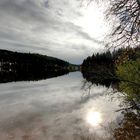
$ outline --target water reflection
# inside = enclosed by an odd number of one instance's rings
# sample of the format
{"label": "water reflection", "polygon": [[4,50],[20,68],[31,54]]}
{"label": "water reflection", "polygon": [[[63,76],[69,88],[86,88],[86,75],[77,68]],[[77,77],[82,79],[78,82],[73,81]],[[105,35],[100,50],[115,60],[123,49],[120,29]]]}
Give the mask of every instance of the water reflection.
{"label": "water reflection", "polygon": [[86,118],[86,120],[89,124],[93,126],[97,126],[102,122],[101,113],[96,111],[91,110],[89,111],[88,112]]}
{"label": "water reflection", "polygon": [[[120,93],[121,96],[120,96],[114,98],[117,100],[119,100],[121,98],[119,106],[120,106],[120,109],[119,109],[114,112],[120,112],[120,116],[116,119],[118,119],[117,123],[114,122],[108,123],[109,133],[111,134],[110,139],[112,135],[112,139],[119,140],[139,140],[140,138],[140,98],[138,94],[130,95],[126,93]],[[117,91],[119,84],[118,82],[110,81],[105,81],[102,83],[101,81],[97,81],[96,82],[94,74],[89,76],[85,74],[83,74],[84,77],[87,81],[84,81],[83,88],[88,89],[87,94],[89,98],[91,92],[90,91],[92,87],[95,83],[96,85],[100,84],[104,85],[108,87],[111,87],[115,90],[111,93],[110,91],[109,94],[111,99],[112,97],[112,95],[115,94],[119,94]],[[98,121],[99,114],[97,115],[98,117],[93,116],[93,112],[90,112],[87,118],[87,121],[91,124],[98,125],[96,124]],[[113,127],[111,127],[112,125],[113,123]],[[87,82],[88,80],[90,82]]]}
{"label": "water reflection", "polygon": [[114,138],[117,140],[139,140],[140,138],[140,116],[139,112],[135,111],[135,112],[131,110],[132,111],[123,111],[122,113],[124,114],[124,118],[120,121],[122,122],[120,123],[118,128],[115,128],[114,133]]}
{"label": "water reflection", "polygon": [[[14,83],[0,84],[0,139],[5,140],[70,140],[111,140],[115,139],[120,140],[116,137],[126,122],[122,120],[131,120],[129,119],[124,119],[125,115],[121,111],[115,112],[123,108],[118,107],[122,101],[118,97],[119,94],[113,94],[111,95],[106,93],[112,91],[111,87],[109,89],[104,86],[100,86],[94,85],[90,86],[90,92],[84,88],[80,88],[84,85],[82,84],[83,78],[79,72],[75,72],[68,75],[63,76],[51,79],[38,81],[34,82],[18,82]],[[84,87],[88,87],[90,83],[89,84]],[[132,120],[134,119],[136,120],[135,116]],[[138,130],[136,128],[135,132]],[[136,122],[138,123],[139,119]]]}
{"label": "water reflection", "polygon": [[10,71],[6,72],[1,72],[0,70],[0,83],[4,83],[16,81],[36,81],[46,79],[55,77],[67,74],[69,73],[69,70],[56,70],[54,69],[50,71],[46,70],[45,72],[36,71],[26,72],[14,72]]}

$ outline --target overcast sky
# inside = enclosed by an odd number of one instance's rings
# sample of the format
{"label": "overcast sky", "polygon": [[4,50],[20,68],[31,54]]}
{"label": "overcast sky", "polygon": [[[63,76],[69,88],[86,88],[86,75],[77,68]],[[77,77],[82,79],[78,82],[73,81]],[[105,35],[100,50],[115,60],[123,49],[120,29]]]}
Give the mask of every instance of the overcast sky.
{"label": "overcast sky", "polygon": [[17,51],[24,52],[31,52],[43,54],[60,58],[75,64],[82,63],[83,59],[90,55],[94,52],[99,52],[104,50],[104,37],[106,36],[110,29],[109,25],[106,22],[103,14],[105,5],[98,5],[94,2],[87,6],[84,1],[81,3],[82,0],[0,0],[0,49],[4,49]]}

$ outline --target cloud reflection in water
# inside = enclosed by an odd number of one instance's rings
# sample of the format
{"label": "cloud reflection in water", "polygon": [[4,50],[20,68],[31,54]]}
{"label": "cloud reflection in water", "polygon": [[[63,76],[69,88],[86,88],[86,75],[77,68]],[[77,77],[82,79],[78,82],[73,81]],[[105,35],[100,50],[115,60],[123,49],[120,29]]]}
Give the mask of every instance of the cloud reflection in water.
{"label": "cloud reflection in water", "polygon": [[88,136],[93,135],[94,138],[99,139],[96,137],[102,137],[106,140],[105,135],[109,133],[104,130],[104,126],[108,126],[108,124],[112,122],[116,122],[116,118],[120,116],[119,112],[114,113],[118,108],[119,100],[111,101],[110,99],[110,95],[105,95],[107,90],[105,87],[92,85],[90,94],[87,99],[86,96],[81,96],[85,90],[81,90],[83,80],[82,75],[78,72],[75,73],[71,73],[68,75],[62,76],[55,78],[33,82],[21,82],[2,84],[0,86],[0,138],[3,140],[9,140],[8,136],[12,134],[14,140],[18,140],[24,137],[23,140],[27,140],[27,136],[31,140],[45,140],[43,139],[52,140],[81,140],[81,135]]}

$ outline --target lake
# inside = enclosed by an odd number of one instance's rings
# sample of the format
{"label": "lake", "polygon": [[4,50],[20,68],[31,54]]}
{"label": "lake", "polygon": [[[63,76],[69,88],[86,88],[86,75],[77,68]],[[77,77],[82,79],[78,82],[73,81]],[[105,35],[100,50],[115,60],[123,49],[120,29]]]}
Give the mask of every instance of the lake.
{"label": "lake", "polygon": [[108,140],[112,140],[114,133],[114,129],[119,127],[119,123],[122,121],[123,115],[119,110],[123,99],[122,98],[120,93],[113,93],[113,89],[102,86],[92,85],[83,78],[81,72],[73,72],[66,75],[61,76],[49,79],[37,81],[31,81],[13,82],[0,84],[0,139],[3,140],[85,140],[89,140],[88,138],[99,140],[101,139]]}

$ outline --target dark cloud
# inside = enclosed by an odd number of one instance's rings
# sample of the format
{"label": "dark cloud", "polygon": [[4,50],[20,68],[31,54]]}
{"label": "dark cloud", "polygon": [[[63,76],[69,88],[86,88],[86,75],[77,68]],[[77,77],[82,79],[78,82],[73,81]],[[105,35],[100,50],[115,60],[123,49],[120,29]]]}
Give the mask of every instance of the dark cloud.
{"label": "dark cloud", "polygon": [[[48,53],[52,50],[51,49],[49,46],[39,47],[37,45],[27,44],[23,43],[23,44],[20,42],[16,42],[12,41],[14,42],[7,40],[0,40],[0,45],[1,43],[0,48],[3,49],[9,49],[10,48],[15,51],[22,52],[22,51],[27,52],[31,52],[36,53],[46,51],[44,52]],[[29,49],[26,49],[27,48]]]}
{"label": "dark cloud", "polygon": [[40,2],[36,2],[33,0],[0,0],[0,10],[1,14],[4,14],[6,16],[12,16],[14,21],[15,18],[18,19],[22,20],[24,22],[28,22],[28,20],[32,22],[36,22],[34,21],[41,22],[46,21],[46,17],[45,17],[46,15],[44,10],[43,9],[43,5],[42,7],[41,2],[42,1],[38,0]]}
{"label": "dark cloud", "polygon": [[[96,44],[103,44],[103,42],[91,37],[88,33],[83,30],[83,28],[75,23],[75,20],[83,16],[80,10],[80,2],[76,0],[71,1],[63,0],[6,0],[0,0],[0,15],[1,19],[0,26],[0,48],[4,48],[6,49],[24,51],[29,52],[27,51],[42,53],[48,55],[52,55],[64,59],[66,59],[74,63],[81,63],[84,55],[85,58],[87,54],[91,53],[91,46],[94,46],[96,42]],[[76,54],[78,49],[81,54]]]}

